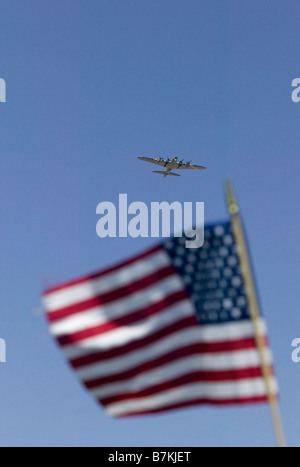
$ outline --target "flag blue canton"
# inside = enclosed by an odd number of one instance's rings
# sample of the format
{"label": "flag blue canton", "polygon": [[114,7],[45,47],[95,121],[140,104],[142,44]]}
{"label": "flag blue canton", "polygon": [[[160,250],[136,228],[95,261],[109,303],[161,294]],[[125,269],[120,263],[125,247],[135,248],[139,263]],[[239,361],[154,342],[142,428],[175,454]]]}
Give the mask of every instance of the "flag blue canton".
{"label": "flag blue canton", "polygon": [[169,255],[175,268],[185,284],[186,289],[195,307],[198,319],[201,324],[210,324],[250,319],[249,308],[237,250],[230,222],[205,227],[203,247],[194,249],[185,247],[186,237],[175,237],[165,242],[163,246]]}

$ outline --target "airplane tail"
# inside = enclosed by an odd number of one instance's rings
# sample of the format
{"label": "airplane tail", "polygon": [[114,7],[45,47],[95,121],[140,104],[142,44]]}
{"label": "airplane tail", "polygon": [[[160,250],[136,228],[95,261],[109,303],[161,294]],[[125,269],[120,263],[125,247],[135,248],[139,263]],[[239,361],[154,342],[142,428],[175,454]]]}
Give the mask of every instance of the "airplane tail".
{"label": "airplane tail", "polygon": [[180,175],[176,173],[163,171],[153,171],[153,173],[160,174],[164,175],[164,177],[171,175],[169,176],[175,176],[179,177]]}

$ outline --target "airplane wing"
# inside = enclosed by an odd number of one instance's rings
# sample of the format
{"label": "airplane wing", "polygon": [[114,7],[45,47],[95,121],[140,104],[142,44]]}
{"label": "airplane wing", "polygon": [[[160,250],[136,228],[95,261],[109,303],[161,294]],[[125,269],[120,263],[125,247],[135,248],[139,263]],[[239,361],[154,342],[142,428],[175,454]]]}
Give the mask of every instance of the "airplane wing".
{"label": "airplane wing", "polygon": [[192,164],[181,164],[183,165],[177,164],[179,165],[175,168],[178,169],[182,169],[199,170],[204,170],[207,168],[204,166],[200,166]]}
{"label": "airplane wing", "polygon": [[138,159],[144,161],[155,164],[161,166],[165,166],[165,163],[167,163],[163,160],[151,158],[145,157],[138,157]]}

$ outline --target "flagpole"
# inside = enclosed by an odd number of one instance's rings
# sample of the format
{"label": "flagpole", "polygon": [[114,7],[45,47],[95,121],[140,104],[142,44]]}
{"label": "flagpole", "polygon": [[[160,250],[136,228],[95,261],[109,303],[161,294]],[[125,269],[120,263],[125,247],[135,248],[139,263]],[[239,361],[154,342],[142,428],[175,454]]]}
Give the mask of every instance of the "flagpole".
{"label": "flagpole", "polygon": [[274,390],[272,382],[273,375],[271,366],[268,360],[267,349],[265,343],[265,337],[261,328],[261,319],[256,291],[249,258],[245,237],[241,220],[239,214],[239,207],[230,181],[226,180],[225,185],[228,208],[231,218],[231,223],[235,239],[238,249],[238,253],[242,270],[242,274],[244,280],[251,318],[254,327],[255,339],[261,362],[261,368],[266,387],[267,397],[269,404],[277,443],[279,447],[286,447],[279,409],[277,397]]}

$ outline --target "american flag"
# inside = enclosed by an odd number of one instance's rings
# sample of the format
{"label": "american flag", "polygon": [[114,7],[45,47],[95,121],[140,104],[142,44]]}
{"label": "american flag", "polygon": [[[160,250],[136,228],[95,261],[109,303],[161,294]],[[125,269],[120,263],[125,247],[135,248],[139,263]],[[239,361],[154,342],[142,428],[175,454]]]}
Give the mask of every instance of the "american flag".
{"label": "american flag", "polygon": [[[47,290],[43,297],[51,332],[80,380],[94,398],[102,404],[109,415],[117,417],[150,414],[200,404],[241,404],[267,401],[265,381],[262,376],[260,357],[257,349],[237,250],[230,222],[206,226],[204,247],[193,249],[185,248],[185,236],[172,238],[128,260],[109,268]],[[261,317],[261,332],[266,337],[265,323]],[[274,375],[271,384],[276,393],[276,383]],[[271,364],[271,357],[266,338],[267,354]]]}

